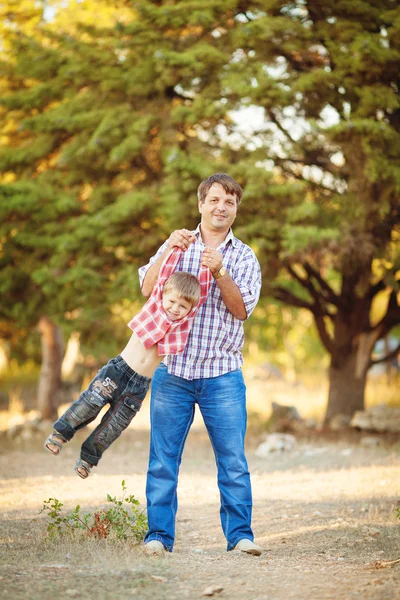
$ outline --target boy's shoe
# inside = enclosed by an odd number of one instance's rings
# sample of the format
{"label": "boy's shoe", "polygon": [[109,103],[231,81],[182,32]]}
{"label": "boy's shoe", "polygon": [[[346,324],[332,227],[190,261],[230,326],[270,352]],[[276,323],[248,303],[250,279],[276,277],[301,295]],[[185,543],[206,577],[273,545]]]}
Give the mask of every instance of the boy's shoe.
{"label": "boy's shoe", "polygon": [[165,548],[163,544],[160,541],[156,540],[152,540],[147,543],[144,546],[146,554],[151,555],[160,556],[164,554],[165,552]]}
{"label": "boy's shoe", "polygon": [[92,465],[80,458],[79,458],[76,463],[74,469],[77,474],[83,479],[86,479],[89,475],[91,471]]}
{"label": "boy's shoe", "polygon": [[53,430],[52,434],[49,435],[44,444],[44,448],[54,455],[58,455],[61,452],[63,444],[67,442],[66,438],[59,433],[55,430]]}
{"label": "boy's shoe", "polygon": [[234,550],[238,550],[242,552],[244,552],[248,554],[259,556],[262,554],[262,548],[258,546],[250,540],[248,539],[241,539],[235,547]]}

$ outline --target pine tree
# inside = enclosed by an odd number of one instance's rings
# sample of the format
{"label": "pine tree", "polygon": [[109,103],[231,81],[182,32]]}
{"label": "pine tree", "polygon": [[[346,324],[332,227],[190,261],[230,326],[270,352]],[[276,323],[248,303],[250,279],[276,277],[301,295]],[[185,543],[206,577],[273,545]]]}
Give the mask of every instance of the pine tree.
{"label": "pine tree", "polygon": [[[322,342],[331,357],[329,374],[330,387],[326,421],[339,412],[348,415],[364,407],[364,393],[367,374],[374,361],[372,354],[376,341],[387,335],[400,321],[399,292],[400,157],[399,42],[400,8],[394,0],[373,1],[330,1],[322,3],[311,0],[302,2],[245,3],[246,11],[234,36],[241,55],[229,73],[230,103],[245,98],[246,104],[261,107],[265,115],[264,131],[256,133],[258,147],[249,155],[253,162],[270,161],[284,184],[278,195],[286,196],[285,185],[298,181],[300,194],[284,199],[278,219],[268,190],[262,199],[268,206],[261,209],[265,221],[280,227],[267,238],[274,240],[279,254],[278,268],[284,267],[290,278],[285,284],[276,281],[270,292],[283,302],[311,311]],[[387,294],[386,310],[374,322],[372,307],[379,294]],[[253,172],[250,176],[256,199],[257,181]]]}
{"label": "pine tree", "polygon": [[[336,413],[350,414],[363,406],[366,376],[371,365],[374,344],[400,322],[398,300],[399,179],[399,9],[396,0],[258,1],[218,0],[97,2],[96,19],[92,3],[71,3],[57,13],[54,22],[40,24],[33,33],[11,36],[7,59],[3,63],[2,122],[9,134],[2,139],[0,166],[3,173],[1,235],[8,249],[2,256],[1,271],[7,310],[23,315],[22,304],[30,298],[23,318],[33,324],[44,312],[62,321],[66,313],[77,316],[74,325],[84,325],[90,310],[101,323],[116,300],[138,295],[131,268],[150,255],[174,227],[193,227],[197,221],[195,191],[200,180],[212,172],[227,171],[245,186],[245,200],[239,211],[235,233],[254,246],[264,270],[264,295],[272,294],[285,303],[311,311],[321,340],[331,357],[328,420]],[[387,293],[387,309],[377,323],[370,320],[375,297]],[[18,249],[19,267],[11,274],[12,256]],[[20,234],[28,214],[34,222]]]}

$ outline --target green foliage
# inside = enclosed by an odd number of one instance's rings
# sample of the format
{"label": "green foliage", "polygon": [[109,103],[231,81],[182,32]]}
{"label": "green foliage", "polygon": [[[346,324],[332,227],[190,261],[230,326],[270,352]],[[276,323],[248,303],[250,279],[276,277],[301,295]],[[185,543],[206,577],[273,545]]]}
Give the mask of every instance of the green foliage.
{"label": "green foliage", "polygon": [[55,498],[50,498],[43,503],[43,507],[39,514],[45,513],[49,519],[47,527],[47,531],[50,538],[81,535],[92,537],[122,540],[132,538],[139,542],[143,540],[147,529],[147,517],[137,508],[140,503],[133,495],[125,496],[126,488],[125,481],[122,481],[122,498],[118,499],[107,494],[107,500],[113,505],[107,509],[96,509],[95,511],[82,514],[78,505],[70,512],[63,516],[61,514],[63,503]]}
{"label": "green foliage", "polygon": [[[0,139],[0,213],[0,291],[3,301],[0,319],[13,327],[31,329],[43,313],[64,326],[64,330],[82,329],[82,340],[97,352],[99,340],[114,339],[116,305],[139,299],[136,271],[175,228],[197,225],[196,187],[201,179],[215,171],[227,171],[243,185],[245,193],[235,226],[235,233],[254,247],[261,263],[264,281],[262,305],[272,295],[284,303],[311,311],[326,349],[339,365],[375,327],[371,319],[371,298],[384,289],[393,299],[378,336],[384,336],[400,321],[398,301],[394,302],[399,285],[398,229],[400,222],[400,106],[398,72],[400,53],[400,8],[395,0],[328,0],[324,2],[237,0],[118,1],[52,2],[55,18],[45,21],[41,4],[26,0],[20,4],[8,1],[2,26],[4,52],[0,66],[0,125],[3,133]],[[337,338],[346,329],[348,340]]]}

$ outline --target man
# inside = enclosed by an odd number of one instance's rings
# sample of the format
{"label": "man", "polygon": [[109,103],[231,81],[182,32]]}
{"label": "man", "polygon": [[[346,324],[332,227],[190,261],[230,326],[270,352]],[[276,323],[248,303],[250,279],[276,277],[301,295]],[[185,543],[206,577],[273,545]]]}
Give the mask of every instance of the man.
{"label": "man", "polygon": [[198,206],[202,221],[193,233],[185,229],[174,231],[147,265],[139,270],[143,295],[149,296],[156,281],[161,264],[172,246],[178,246],[186,251],[177,269],[197,275],[201,265],[209,267],[214,277],[206,303],[198,311],[184,353],[173,356],[167,356],[156,372],[152,383],[150,455],[146,489],[149,527],[145,540],[145,549],[150,554],[160,554],[173,549],[177,506],[177,480],[184,444],[194,416],[195,403],[199,406],[215,453],[221,501],[220,518],[228,550],[237,549],[250,554],[261,555],[261,548],[254,544],[251,523],[252,499],[250,477],[244,452],[244,442],[246,427],[246,406],[245,387],[242,374],[243,321],[248,318],[258,301],[261,284],[260,268],[253,251],[234,236],[231,229],[242,197],[242,189],[236,181],[226,174],[217,173],[204,180],[198,188]]}

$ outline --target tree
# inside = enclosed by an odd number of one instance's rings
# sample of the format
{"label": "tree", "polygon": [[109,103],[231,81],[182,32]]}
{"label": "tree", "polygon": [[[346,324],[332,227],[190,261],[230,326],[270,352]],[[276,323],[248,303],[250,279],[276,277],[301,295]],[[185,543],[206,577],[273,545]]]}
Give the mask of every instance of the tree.
{"label": "tree", "polygon": [[[328,0],[322,4],[314,0],[220,0],[103,2],[98,5],[99,20],[90,22],[91,2],[85,3],[86,16],[68,21],[65,11],[59,12],[54,23],[42,24],[35,35],[14,35],[3,75],[9,86],[0,103],[5,109],[1,117],[11,128],[0,152],[4,195],[13,208],[4,214],[8,238],[24,253],[31,251],[31,242],[10,233],[23,204],[15,201],[27,185],[36,199],[45,194],[55,211],[46,215],[40,228],[54,245],[44,265],[33,269],[32,278],[41,285],[41,308],[54,307],[54,296],[58,297],[57,319],[77,313],[76,325],[84,323],[85,310],[94,305],[104,316],[104,306],[138,292],[128,274],[142,256],[148,256],[174,226],[196,225],[195,191],[199,180],[213,171],[228,171],[245,186],[246,199],[239,211],[236,233],[254,246],[264,270],[264,295],[272,294],[284,303],[311,311],[322,342],[331,357],[328,420],[336,413],[350,414],[363,406],[364,388],[374,343],[399,323],[398,280],[400,112],[398,92],[399,10],[396,0]],[[378,322],[371,321],[371,309],[378,294],[388,296],[387,309]],[[92,282],[81,299],[75,295],[82,277]],[[53,218],[62,209],[64,215],[61,227]]]}
{"label": "tree", "polygon": [[[97,195],[90,206],[85,203],[90,185],[79,172],[82,159],[76,158],[77,174],[59,161],[59,147],[67,146],[74,128],[70,114],[60,115],[72,130],[61,132],[57,119],[52,123],[52,113],[61,102],[62,95],[68,87],[70,74],[54,77],[58,71],[68,67],[68,59],[54,50],[56,45],[50,25],[43,19],[43,8],[36,3],[27,1],[21,4],[12,1],[3,6],[3,57],[2,66],[3,108],[0,114],[4,135],[1,141],[0,229],[1,245],[0,263],[2,300],[0,318],[9,327],[1,327],[10,337],[16,328],[20,334],[38,326],[42,336],[43,361],[38,390],[40,412],[45,419],[56,416],[57,400],[60,389],[63,348],[61,328],[66,335],[77,328],[87,343],[96,339],[98,352],[117,343],[103,343],[115,337],[114,301],[120,293],[137,297],[137,284],[133,283],[131,273],[136,258],[125,254],[123,228],[127,239],[135,235],[136,222],[128,231],[127,208],[132,199],[124,198],[114,203],[111,216],[110,205],[116,197],[103,183],[102,178],[98,177]],[[71,39],[64,33],[68,40],[66,54],[71,52]],[[110,21],[109,11],[103,19]]]}
{"label": "tree", "polygon": [[[361,2],[270,2],[262,12],[258,3],[247,3],[242,26],[237,29],[236,38],[241,54],[229,81],[236,81],[239,91],[232,86],[230,100],[246,97],[248,105],[262,106],[266,120],[263,131],[255,132],[259,148],[252,152],[253,159],[271,161],[285,182],[300,181],[302,193],[293,204],[285,202],[282,227],[275,239],[280,252],[281,264],[291,279],[285,284],[276,284],[270,292],[283,302],[311,311],[322,342],[330,356],[330,387],[326,421],[338,412],[350,415],[363,407],[366,376],[374,361],[372,355],[374,344],[400,322],[399,291],[400,158],[399,43],[400,8],[394,0]],[[387,298],[386,310],[378,321],[371,321],[371,309],[377,295],[384,293]]]}

